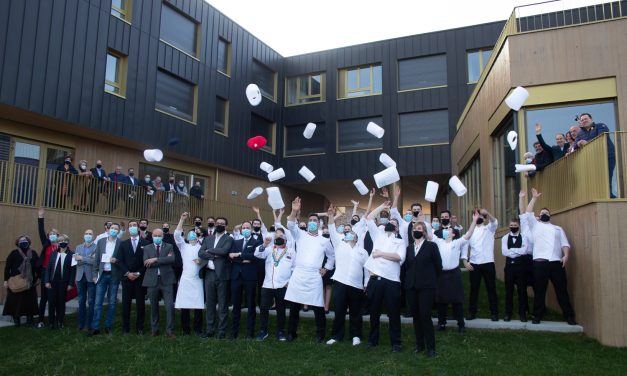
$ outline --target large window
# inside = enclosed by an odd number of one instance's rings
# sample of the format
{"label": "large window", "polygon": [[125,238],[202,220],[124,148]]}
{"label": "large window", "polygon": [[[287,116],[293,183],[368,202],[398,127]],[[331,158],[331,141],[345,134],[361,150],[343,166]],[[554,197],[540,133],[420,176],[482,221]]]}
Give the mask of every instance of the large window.
{"label": "large window", "polygon": [[230,75],[231,51],[231,44],[225,40],[219,37],[218,41],[217,66],[217,70],[222,73],[226,75]]}
{"label": "large window", "polygon": [[157,73],[156,102],[156,108],[157,110],[182,119],[191,122],[195,122],[196,102],[196,86],[169,73],[159,69]]}
{"label": "large window", "polygon": [[399,114],[399,147],[403,147],[438,144],[445,144],[449,142],[449,135],[448,110],[439,110],[435,111],[428,111]]}
{"label": "large window", "polygon": [[121,19],[129,23],[131,22],[132,0],[112,0],[111,5],[111,15]]}
{"label": "large window", "polygon": [[254,82],[257,84],[262,94],[266,97],[274,101],[276,100],[276,95],[277,77],[276,73],[261,63],[255,60],[253,60],[252,70]]}
{"label": "large window", "polygon": [[139,167],[138,172],[135,176],[142,180],[146,174],[150,175],[151,179],[153,180],[158,176],[160,177],[162,182],[167,182],[169,176],[174,176],[176,183],[182,180],[189,194],[190,189],[199,180],[205,197],[209,198],[209,185],[210,177],[195,175],[191,173],[172,169],[161,164],[158,165],[154,164],[148,164],[143,162],[139,162]]}
{"label": "large window", "polygon": [[276,123],[266,119],[253,113],[251,116],[251,121],[250,136],[261,136],[266,137],[267,143],[261,150],[274,154],[275,152],[275,143]]}
{"label": "large window", "polygon": [[320,122],[316,124],[316,129],[311,139],[307,139],[303,137],[303,133],[306,127],[306,124],[301,125],[287,126],[284,128],[285,132],[284,153],[285,156],[294,156],[316,154],[323,154],[325,151],[325,123]]}
{"label": "large window", "polygon": [[468,83],[476,83],[481,75],[489,59],[493,49],[482,49],[469,52],[467,52]]}
{"label": "large window", "polygon": [[399,60],[399,91],[422,89],[427,88],[442,87],[447,85],[447,74],[446,55],[437,55],[401,60]]}
{"label": "large window", "polygon": [[344,69],[339,70],[339,80],[338,84],[339,92],[339,98],[348,98],[371,95],[382,94],[382,69],[380,64],[376,65],[369,65]]}
{"label": "large window", "polygon": [[192,20],[173,8],[163,3],[162,5],[160,33],[160,39],[178,49],[194,57],[198,56],[198,41],[197,24]]}
{"label": "large window", "polygon": [[520,189],[520,174],[515,172],[515,164],[518,163],[517,153],[511,149],[507,140],[507,134],[511,131],[515,130],[513,116],[510,114],[506,119],[493,138],[493,185],[494,214],[499,220],[500,227],[506,227],[511,219],[518,216],[518,193]]}
{"label": "large window", "polygon": [[220,97],[216,97],[215,115],[214,126],[215,131],[224,135],[228,135],[229,106],[229,101]]}
{"label": "large window", "polygon": [[107,53],[105,79],[105,91],[114,94],[124,97],[126,90],[127,58],[114,51],[110,50]]}
{"label": "large window", "polygon": [[481,179],[480,158],[479,154],[471,160],[471,161],[463,171],[459,174],[459,178],[468,190],[467,194],[459,198],[460,204],[459,222],[466,230],[470,226],[472,219],[472,211],[481,207]]}
{"label": "large window", "polygon": [[337,134],[337,152],[372,150],[381,149],[383,146],[383,138],[380,139],[367,132],[367,126],[370,121],[374,122],[380,126],[383,126],[382,119],[381,117],[375,117],[371,118],[363,118],[338,121]]}
{"label": "large window", "polygon": [[325,73],[317,73],[315,74],[286,78],[286,85],[287,89],[286,96],[286,105],[297,105],[316,102],[321,102],[325,100],[326,77]]}

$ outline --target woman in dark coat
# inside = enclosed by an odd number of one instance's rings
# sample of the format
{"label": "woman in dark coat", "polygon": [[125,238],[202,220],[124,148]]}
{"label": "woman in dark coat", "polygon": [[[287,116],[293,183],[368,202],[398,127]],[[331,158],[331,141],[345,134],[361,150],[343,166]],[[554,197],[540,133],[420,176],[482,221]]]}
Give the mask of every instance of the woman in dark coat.
{"label": "woman in dark coat", "polygon": [[[20,326],[20,316],[26,316],[28,325],[33,324],[33,316],[38,314],[38,310],[36,286],[36,282],[38,278],[38,253],[31,248],[31,241],[29,237],[22,235],[16,239],[15,243],[17,248],[10,253],[7,259],[4,272],[4,287],[7,288],[7,295],[4,307],[3,314],[13,317],[15,325]],[[20,275],[29,281],[30,289],[20,292],[13,292],[8,287],[8,283],[9,277]]]}

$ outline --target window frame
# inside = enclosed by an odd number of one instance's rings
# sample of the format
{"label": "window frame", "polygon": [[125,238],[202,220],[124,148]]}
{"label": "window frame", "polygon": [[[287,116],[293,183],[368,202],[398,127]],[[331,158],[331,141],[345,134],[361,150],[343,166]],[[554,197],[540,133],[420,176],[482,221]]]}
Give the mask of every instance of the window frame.
{"label": "window frame", "polygon": [[225,59],[226,63],[226,71],[221,71],[220,67],[216,67],[216,70],[220,73],[230,78],[231,72],[231,52],[232,54],[231,46],[231,42],[226,39],[222,37],[218,37],[218,52],[219,50],[219,46],[220,42],[224,43],[226,48],[225,49],[226,55]]}
{"label": "window frame", "polygon": [[277,140],[276,133],[277,125],[276,121],[271,120],[266,118],[265,117],[253,112],[251,112],[249,128],[249,137],[253,137],[257,135],[252,133],[252,122],[253,116],[258,117],[270,123],[271,129],[269,133],[272,138],[271,148],[268,148],[267,145],[259,149],[264,152],[274,155],[276,155],[276,148]]}
{"label": "window frame", "polygon": [[[126,7],[124,8],[120,8],[116,6],[111,3],[111,10],[110,12],[111,16],[115,17],[126,23],[130,25],[132,21],[132,16],[133,0],[122,0],[126,2]],[[114,11],[122,15],[124,17],[121,17],[117,15],[112,13],[112,11]]]}
{"label": "window frame", "polygon": [[[218,134],[223,136],[228,137],[229,125],[229,121],[230,103],[229,99],[224,98],[220,96],[216,96],[216,101],[214,119],[214,132]],[[217,103],[218,100],[221,100],[225,102],[224,112],[224,131],[220,131],[216,129],[216,123],[217,123],[215,118],[217,113],[218,108]]]}
{"label": "window frame", "polygon": [[[272,97],[265,94],[263,88],[259,87],[262,96],[270,100],[275,103],[277,103],[278,93],[278,73],[256,58],[252,58],[253,64],[256,64],[267,70],[273,74],[273,95]],[[253,79],[258,86],[258,82],[256,82],[254,75],[254,68],[251,68],[253,75]]]}
{"label": "window frame", "polygon": [[[193,108],[192,120],[186,119],[182,117],[159,108],[157,108],[157,95],[155,95],[155,111],[189,123],[195,125],[197,124],[198,92],[198,85],[194,83],[188,81],[166,70],[157,67],[157,76],[161,72],[164,74],[169,75],[175,78],[188,84],[193,86],[193,99],[192,110]],[[155,85],[157,85],[158,76],[155,80]]]}
{"label": "window frame", "polygon": [[400,65],[402,61],[417,60],[425,58],[438,57],[443,57],[446,65],[447,63],[447,55],[445,51],[444,53],[429,55],[421,56],[417,56],[399,59],[397,61],[397,92],[399,93],[415,91],[435,89],[438,88],[448,88],[448,65],[446,66],[445,73],[446,79],[446,83],[442,85],[438,85],[423,87],[414,88],[406,89],[401,89]]}
{"label": "window frame", "polygon": [[[285,78],[285,106],[288,107],[304,105],[316,103],[321,103],[326,102],[326,72],[322,71],[323,72],[318,72],[288,77]],[[295,96],[296,102],[303,99],[318,98],[318,100],[310,101],[303,103],[288,103],[289,99],[289,82],[292,78],[296,80],[296,91]],[[314,76],[320,76],[320,95],[311,95],[311,83]],[[301,79],[306,77],[308,81],[308,95],[304,96],[300,96],[300,87]]]}
{"label": "window frame", "polygon": [[[342,68],[338,70],[338,88],[337,99],[339,100],[359,98],[363,97],[381,95],[383,94],[383,76],[382,63],[377,63],[373,64],[368,64],[350,67]],[[359,86],[360,78],[359,71],[367,68],[370,72],[370,83],[369,90],[363,90],[363,87]],[[374,93],[374,67],[381,67],[381,92]],[[354,90],[349,90],[348,85],[348,71],[357,70],[357,78],[358,88]],[[349,93],[358,93],[366,91],[370,91],[370,93],[356,96],[348,96]],[[344,83],[343,86],[344,90],[342,92],[342,86],[340,83],[343,78]]]}
{"label": "window frame", "polygon": [[[466,51],[466,67],[467,83],[468,85],[472,84],[476,84],[480,80],[481,76],[487,65],[487,63],[492,55],[494,48],[494,46],[490,47],[487,47],[476,49]],[[470,69],[468,58],[471,53],[479,53],[479,64],[480,68],[477,80],[475,81],[470,81],[470,74],[469,67]],[[483,62],[483,54],[489,50],[490,50],[490,56],[487,61]]]}
{"label": "window frame", "polygon": [[363,120],[364,122],[367,120],[371,121],[375,118],[379,118],[382,120],[376,124],[382,127],[383,121],[383,115],[380,116],[372,116],[355,118],[341,119],[336,120],[336,133],[335,137],[336,143],[336,150],[335,150],[337,154],[343,153],[347,153],[368,151],[372,151],[383,150],[384,148],[383,138],[380,139],[382,144],[380,147],[360,149],[348,150],[339,150],[340,139],[339,135],[340,123],[344,121],[354,121]]}
{"label": "window frame", "polygon": [[[115,82],[107,80],[107,68],[105,62],[104,87],[104,91],[109,94],[125,99],[126,99],[126,86],[128,67],[127,61],[128,57],[112,49],[107,49],[106,56],[110,55],[114,57],[118,60],[117,69],[119,70],[118,75],[120,82]],[[119,92],[112,91],[107,89],[107,85],[117,88]]]}
{"label": "window frame", "polygon": [[[401,149],[404,148],[409,148],[424,147],[435,146],[450,145],[450,128],[449,130],[450,125],[448,121],[449,114],[448,112],[448,108],[444,108],[442,109],[435,109],[415,111],[404,112],[397,115],[397,119],[398,139],[397,148]],[[401,117],[402,115],[418,113],[435,112],[441,112],[443,111],[447,113],[447,120],[446,124],[449,141],[445,142],[432,143],[426,144],[401,145]]]}
{"label": "window frame", "polygon": [[293,124],[288,126],[284,126],[283,139],[283,158],[288,158],[308,156],[324,155],[326,154],[326,126],[327,126],[326,122],[316,122],[317,128],[320,124],[324,124],[325,132],[325,137],[324,142],[322,147],[325,151],[321,152],[308,153],[298,154],[287,155],[288,134],[288,130],[290,127],[294,127],[306,125],[307,124]]}
{"label": "window frame", "polygon": [[193,54],[190,53],[175,45],[174,44],[163,39],[161,33],[161,19],[160,17],[159,33],[159,41],[194,59],[200,62],[201,36],[201,29],[198,22],[177,8],[164,1],[160,4],[162,5],[161,10],[160,16],[162,18],[163,7],[168,7],[174,12],[179,14],[194,24],[195,32],[195,44],[194,48],[195,50]]}

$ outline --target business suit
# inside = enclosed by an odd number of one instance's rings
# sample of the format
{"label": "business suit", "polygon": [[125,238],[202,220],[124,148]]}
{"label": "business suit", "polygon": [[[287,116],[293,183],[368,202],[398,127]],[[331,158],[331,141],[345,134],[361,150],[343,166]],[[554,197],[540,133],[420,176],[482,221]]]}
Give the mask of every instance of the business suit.
{"label": "business suit", "polygon": [[131,187],[127,187],[128,193],[125,209],[125,217],[138,217],[138,211],[137,204],[139,187],[141,183],[138,179],[133,176],[126,176],[123,183]]}
{"label": "business suit", "polygon": [[[442,260],[437,245],[433,242],[424,240],[421,245],[419,241],[407,247],[406,259],[403,266],[406,270],[405,286],[408,303],[413,319],[413,323],[416,340],[416,349],[419,351],[424,350],[425,346],[429,352],[435,352],[435,338],[434,329],[431,317],[431,310],[434,303],[435,291],[437,287],[438,277],[442,270]],[[420,248],[416,252],[416,244]]]}
{"label": "business suit", "polygon": [[79,330],[83,330],[86,326],[90,330],[92,325],[95,300],[96,285],[93,281],[93,272],[94,258],[96,243],[86,244],[84,243],[77,246],[75,250],[75,254],[81,256],[81,260],[77,261],[76,270],[76,283],[78,291],[79,308],[78,309],[78,322]]}
{"label": "business suit", "polygon": [[[107,316],[105,322],[105,330],[111,330],[115,316],[115,310],[117,299],[117,294],[119,283],[119,270],[116,263],[110,263],[111,271],[106,270],[108,263],[102,262],[102,257],[105,253],[109,236],[101,239],[97,242],[94,260],[94,265],[92,271],[93,275],[96,280],[96,300],[92,325],[92,329],[99,332],[100,320],[102,313],[103,303],[105,294],[107,295],[108,303]],[[116,237],[112,257],[117,258],[119,252],[119,248],[122,241]]]}
{"label": "business suit", "polygon": [[234,339],[238,336],[241,311],[241,303],[242,293],[245,289],[246,299],[246,305],[248,310],[247,321],[247,337],[254,337],[256,313],[255,301],[257,280],[258,276],[258,264],[257,259],[254,255],[255,249],[263,242],[257,237],[251,236],[247,239],[243,238],[233,242],[233,246],[232,253],[241,253],[241,256],[232,259],[231,281],[232,305],[233,303],[232,316],[232,335]]}
{"label": "business suit", "polygon": [[107,175],[104,169],[101,168],[99,169],[95,167],[90,169],[92,176],[96,181],[91,184],[91,201],[89,209],[91,211],[95,210],[95,209],[98,204],[100,198],[100,194],[103,192],[105,179]]}
{"label": "business suit", "polygon": [[[206,238],[199,250],[198,255],[201,260],[199,275],[204,281],[205,295],[207,336],[212,336],[214,332],[214,324],[215,320],[216,304],[218,304],[219,314],[219,321],[218,328],[221,338],[226,334],[228,312],[227,299],[228,286],[230,275],[230,262],[228,259],[228,255],[233,246],[234,239],[224,232],[216,242],[216,234],[212,235]],[[215,269],[209,268],[211,261]]]}
{"label": "business suit", "polygon": [[[122,288],[122,331],[127,334],[130,330],[130,317],[132,301],[135,300],[137,310],[136,317],[136,330],[139,332],[143,331],[145,319],[145,296],[144,289],[142,285],[146,269],[144,266],[143,250],[149,243],[137,235],[121,242],[118,256],[117,265],[120,271]],[[139,277],[132,281],[128,276],[135,273],[139,273]]]}
{"label": "business suit", "polygon": [[73,285],[75,279],[76,267],[71,266],[72,260],[74,253],[68,249],[62,264],[60,260],[61,254],[57,251],[53,252],[47,267],[44,272],[44,283],[52,285],[46,292],[48,296],[49,306],[49,323],[52,328],[63,326],[66,308],[66,303],[65,299],[68,286]]}
{"label": "business suit", "polygon": [[169,335],[173,334],[174,326],[173,284],[175,283],[175,276],[172,266],[175,261],[174,251],[172,245],[165,243],[161,243],[160,245],[150,244],[144,247],[143,254],[144,263],[147,259],[156,258],[158,260],[147,268],[142,285],[148,288],[151,306],[151,329],[153,334],[157,333],[159,329],[159,294],[162,294],[164,301],[166,313],[166,333]]}

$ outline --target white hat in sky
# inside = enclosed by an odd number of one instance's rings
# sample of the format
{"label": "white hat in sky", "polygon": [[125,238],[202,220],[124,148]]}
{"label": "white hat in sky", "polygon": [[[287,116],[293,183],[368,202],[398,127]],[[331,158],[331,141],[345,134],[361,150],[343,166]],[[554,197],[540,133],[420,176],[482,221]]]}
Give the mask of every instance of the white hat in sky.
{"label": "white hat in sky", "polygon": [[400,180],[400,176],[395,166],[386,168],[386,169],[378,173],[373,176],[376,184],[379,189],[383,187],[394,183]]}
{"label": "white hat in sky", "polygon": [[282,167],[278,169],[273,171],[269,173],[268,174],[268,180],[271,182],[281,179],[285,177],[285,172]]}
{"label": "white hat in sky", "polygon": [[514,131],[510,131],[507,135],[507,140],[511,149],[511,150],[515,150],[517,146],[518,136],[516,132]]}
{"label": "white hat in sky", "polygon": [[431,202],[435,202],[436,200],[439,187],[439,184],[433,181],[428,181],[427,183],[425,196],[425,200]]}
{"label": "white hat in sky", "polygon": [[303,133],[303,136],[307,139],[311,139],[317,127],[315,123],[310,123],[312,122],[308,123]]}
{"label": "white hat in sky", "polygon": [[461,181],[457,176],[452,176],[449,180],[449,185],[454,192],[455,192],[457,196],[461,197],[467,193],[467,189]]}
{"label": "white hat in sky", "polygon": [[369,122],[367,126],[367,132],[368,132],[378,138],[382,138],[385,132],[385,130],[374,122]]}
{"label": "white hat in sky", "polygon": [[160,162],[163,158],[163,153],[161,150],[157,149],[148,149],[144,151],[144,158],[149,162]]}
{"label": "white hat in sky", "polygon": [[269,187],[265,189],[268,196],[268,203],[274,210],[284,208],[285,206],[280,191],[278,187]]}
{"label": "white hat in sky", "polygon": [[368,189],[361,179],[355,179],[353,183],[361,195],[365,195],[368,194]]}
{"label": "white hat in sky", "polygon": [[379,158],[380,162],[387,168],[396,166],[396,162],[388,155],[385,153],[381,153],[381,154]]}
{"label": "white hat in sky", "polygon": [[260,187],[256,187],[251,191],[247,197],[248,200],[254,199],[263,193],[263,189]]}
{"label": "white hat in sky", "polygon": [[249,102],[252,106],[256,106],[260,104],[262,100],[262,96],[259,87],[255,84],[249,84],[246,88],[246,96]]}
{"label": "white hat in sky", "polygon": [[312,171],[305,166],[302,166],[300,170],[299,169],[299,174],[309,182],[310,182],[315,179],[315,176]]}
{"label": "white hat in sky", "polygon": [[524,87],[518,86],[511,93],[505,100],[506,103],[512,110],[517,111],[521,108],[527,99],[529,95],[529,93]]}
{"label": "white hat in sky", "polygon": [[271,173],[274,169],[274,167],[270,164],[266,162],[261,162],[260,167],[261,170],[267,173]]}

